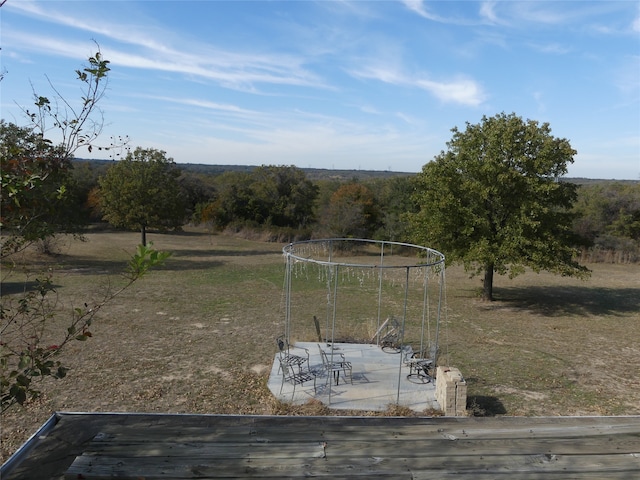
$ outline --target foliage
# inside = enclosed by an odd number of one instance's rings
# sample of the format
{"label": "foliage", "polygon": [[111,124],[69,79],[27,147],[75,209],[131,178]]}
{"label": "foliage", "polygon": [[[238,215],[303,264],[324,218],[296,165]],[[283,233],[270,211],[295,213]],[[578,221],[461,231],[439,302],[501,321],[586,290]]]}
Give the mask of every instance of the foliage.
{"label": "foliage", "polygon": [[171,254],[140,245],[130,260],[124,274],[125,284],[116,290],[106,292],[102,300],[95,304],[76,308],[69,313],[70,323],[60,338],[53,340],[48,326],[55,322],[56,316],[66,316],[68,312],[61,312],[56,309],[55,291],[50,274],[36,280],[34,289],[28,289],[18,298],[4,298],[0,310],[1,333],[0,350],[0,366],[1,406],[3,412],[17,403],[21,405],[39,396],[40,392],[34,382],[50,376],[55,379],[64,378],[68,370],[57,357],[71,341],[84,341],[92,337],[90,328],[96,314],[108,303],[147,273],[149,269],[163,263]]}
{"label": "foliage", "polygon": [[308,180],[301,169],[291,166],[261,166],[250,172],[226,172],[217,178],[217,196],[213,201],[199,207],[200,220],[219,229],[232,225],[251,225],[256,227],[263,226],[281,228],[304,228],[314,222],[314,206],[318,191],[316,186]]}
{"label": "foliage", "polygon": [[313,221],[313,204],[317,195],[317,188],[306,177],[302,170],[293,166],[261,166],[253,171],[251,175],[251,187],[256,203],[258,216],[262,219],[263,223],[281,227],[304,227]]}
{"label": "foliage", "polygon": [[624,183],[615,182],[591,185],[582,187],[577,201],[573,209],[578,215],[574,228],[587,238],[595,242],[599,235],[607,234],[640,241],[640,183]]}
{"label": "foliage", "polygon": [[[1,257],[4,263],[14,254],[36,241],[50,245],[55,234],[74,230],[80,224],[76,183],[72,173],[72,156],[80,147],[87,147],[90,152],[102,128],[102,118],[96,122],[97,104],[105,92],[109,62],[98,51],[83,70],[76,70],[78,80],[84,85],[80,105],[75,107],[50,84],[55,96],[51,99],[34,93],[36,110],[22,109],[31,125],[22,127],[0,120],[0,151],[2,216],[1,223],[2,230]],[[24,293],[17,298],[4,294],[0,306],[0,379],[2,412],[16,403],[21,404],[39,394],[32,381],[46,377],[63,378],[68,370],[55,356],[72,340],[85,340],[91,336],[90,325],[97,311],[146,273],[148,269],[163,262],[169,255],[142,246],[131,260],[125,275],[127,279],[125,286],[114,292],[107,292],[102,301],[94,305],[74,309],[70,315],[70,323],[62,337],[55,342],[44,341],[53,334],[49,327],[60,313],[56,311],[55,291],[50,273],[37,279],[34,289],[25,284]],[[3,283],[13,271],[14,265],[7,262],[3,274]],[[60,140],[56,145],[48,138],[50,134]]]}
{"label": "foliage", "polygon": [[71,176],[71,165],[69,159],[65,157],[61,147],[54,147],[51,142],[27,128],[0,120],[0,165],[2,214],[1,225],[4,232],[1,247],[1,257],[5,258],[27,246],[34,241],[41,240],[60,232],[68,232],[74,230],[78,222],[74,213],[72,200],[73,180]]}
{"label": "foliage", "polygon": [[356,182],[351,182],[340,187],[334,192],[330,199],[324,222],[333,236],[344,238],[367,238],[376,229],[378,217],[378,208],[372,191],[364,185]]}
{"label": "foliage", "polygon": [[178,178],[179,187],[184,201],[186,217],[197,220],[200,216],[197,213],[201,207],[198,206],[205,204],[216,195],[215,187],[201,174],[196,174],[180,168],[182,174]]}
{"label": "foliage", "polygon": [[77,197],[75,202],[76,208],[87,222],[100,222],[102,217],[99,210],[99,195],[98,181],[101,175],[106,174],[107,167],[113,162],[95,162],[83,160],[74,160],[72,174],[76,187]]}
{"label": "foliage", "polygon": [[[59,145],[64,159],[69,159],[80,147],[86,147],[90,153],[103,127],[102,114],[98,107],[98,103],[103,97],[108,83],[109,61],[104,59],[99,49],[94,55],[88,58],[88,64],[80,70],[76,70],[77,79],[82,83],[82,93],[79,105],[73,106],[70,101],[62,96],[49,80],[49,84],[55,95],[51,99],[33,92],[35,109],[22,108],[31,123],[31,128],[43,137],[49,133],[51,129],[55,130],[60,139]],[[99,121],[94,118],[95,114],[99,114]],[[111,148],[97,147],[102,150]]]}
{"label": "foliage", "polygon": [[130,229],[140,229],[142,236],[142,245],[146,244],[146,228],[156,228],[162,231],[180,228],[183,224],[185,217],[185,208],[177,179],[181,173],[172,160],[166,157],[166,152],[154,149],[144,149],[138,146],[133,153],[129,152],[124,160],[114,163],[108,170],[105,176],[100,178],[100,206],[104,219],[114,226]]}
{"label": "foliage", "polygon": [[[3,236],[1,254],[3,259],[38,240],[44,241],[56,233],[72,231],[81,222],[74,204],[77,200],[71,173],[73,153],[82,147],[87,147],[90,152],[102,128],[102,118],[97,105],[103,96],[106,87],[109,61],[104,59],[99,51],[88,59],[88,64],[81,70],[76,70],[77,79],[82,83],[81,104],[74,106],[58,92],[50,81],[49,84],[55,95],[51,98],[33,92],[35,109],[22,108],[30,124],[24,128],[0,120],[0,150],[2,199],[2,229],[10,234]],[[100,121],[94,119],[95,113],[100,113]],[[48,136],[59,139],[56,145]]]}
{"label": "foliage", "polygon": [[219,177],[218,186],[218,194],[214,201],[209,203],[204,209],[203,221],[211,223],[214,229],[221,229],[231,224],[252,221],[256,222],[257,227],[255,208],[253,206],[254,200],[250,186],[251,182],[251,174],[244,172],[226,172]]}
{"label": "foliage", "polygon": [[409,212],[414,212],[416,209],[415,203],[412,198],[413,186],[413,181],[412,176],[407,175],[403,176],[396,176],[383,179],[377,179],[367,183],[367,185],[374,193],[375,197],[375,201],[379,208],[378,228],[374,234],[375,238],[381,240],[405,242],[409,240],[410,232],[404,216]]}
{"label": "foliage", "polygon": [[567,173],[567,165],[573,162],[574,151],[567,140],[553,137],[549,125],[503,113],[490,118],[483,117],[481,124],[472,125],[468,123],[465,132],[454,128],[447,152],[442,152],[417,175],[415,199],[419,206],[419,212],[409,215],[417,242],[443,251],[449,261],[459,261],[474,273],[484,272],[483,299],[493,300],[493,273],[519,275],[527,266],[535,271],[544,270],[563,275],[587,276],[589,271],[574,260],[578,239],[571,230],[574,217],[570,210],[576,199],[576,186],[558,179]]}
{"label": "foliage", "polygon": [[640,183],[604,182],[592,185],[582,186],[574,209],[577,218],[574,223],[574,230],[591,242],[592,247],[588,254],[591,261],[611,260],[616,259],[623,262],[631,262],[640,260]]}

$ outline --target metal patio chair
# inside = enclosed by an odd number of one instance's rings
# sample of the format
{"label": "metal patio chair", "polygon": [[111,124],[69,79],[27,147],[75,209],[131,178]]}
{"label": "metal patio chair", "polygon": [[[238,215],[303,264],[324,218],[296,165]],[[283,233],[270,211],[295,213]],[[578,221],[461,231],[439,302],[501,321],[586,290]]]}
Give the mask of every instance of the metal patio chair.
{"label": "metal patio chair", "polygon": [[434,377],[434,372],[435,364],[434,359],[429,357],[429,353],[424,350],[418,351],[414,351],[409,347],[408,351],[405,355],[403,362],[409,369],[408,379],[417,383],[430,383]]}
{"label": "metal patio chair", "polygon": [[[304,352],[304,355],[300,355],[292,354],[289,344],[284,335],[275,339],[278,348],[280,364],[281,365],[285,363],[290,366],[294,366],[298,368],[298,371],[302,371],[305,363],[307,364],[307,370],[309,370],[309,351],[303,348],[295,349],[300,351],[299,353]],[[282,371],[281,366],[278,372]]]}
{"label": "metal patio chair", "polygon": [[403,334],[403,330],[399,322],[393,317],[389,317],[383,324],[379,330],[378,335],[384,330],[384,335],[379,336],[379,344],[382,350],[388,353],[398,353],[402,350]]}
{"label": "metal patio chair", "polygon": [[314,387],[314,394],[316,391],[316,375],[308,367],[304,369],[299,365],[297,370],[290,365],[279,358],[280,365],[280,369],[282,372],[282,381],[280,391],[281,395],[285,382],[288,382],[293,385],[292,399],[294,398],[295,394],[296,385],[302,385],[306,382],[313,381]]}
{"label": "metal patio chair", "polygon": [[339,383],[339,378],[341,371],[345,377],[348,374],[351,384],[353,384],[352,371],[352,364],[346,360],[343,354],[338,352],[332,351],[332,354],[326,352],[318,345],[323,365],[323,368],[327,376],[327,383],[332,375],[337,386]]}

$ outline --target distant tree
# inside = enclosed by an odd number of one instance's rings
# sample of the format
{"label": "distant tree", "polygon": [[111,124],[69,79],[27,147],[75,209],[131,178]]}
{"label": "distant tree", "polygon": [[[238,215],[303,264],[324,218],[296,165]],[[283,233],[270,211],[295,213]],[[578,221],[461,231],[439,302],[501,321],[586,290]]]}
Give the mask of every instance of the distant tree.
{"label": "distant tree", "polygon": [[604,182],[581,186],[574,208],[577,217],[574,223],[574,231],[588,240],[590,249],[585,249],[584,253],[588,253],[591,261],[605,261],[636,262],[640,257],[640,183]]}
{"label": "distant tree", "polygon": [[166,158],[166,152],[154,149],[144,149],[138,146],[133,153],[129,152],[124,160],[114,163],[100,180],[100,206],[104,219],[116,227],[141,230],[141,244],[146,246],[146,233],[148,228],[155,228],[160,230],[177,229],[183,225],[185,217],[185,208],[178,181],[180,172],[171,158]]}
{"label": "distant tree", "polygon": [[629,238],[635,240],[640,240],[640,209],[636,207],[635,209],[625,210],[627,209],[621,209],[617,218],[611,224],[609,229],[612,234],[623,237]]}
{"label": "distant tree", "polygon": [[356,182],[351,182],[338,188],[331,197],[328,208],[325,214],[324,223],[328,228],[331,235],[347,238],[366,238],[377,228],[378,211],[373,192],[364,185]]}
{"label": "distant tree", "polygon": [[549,125],[503,113],[492,117],[483,117],[482,122],[475,125],[468,124],[465,132],[454,128],[447,152],[442,152],[417,175],[415,199],[420,210],[410,216],[415,237],[419,243],[441,250],[449,261],[458,261],[475,274],[484,272],[483,299],[493,300],[493,272],[515,276],[529,267],[535,271],[546,270],[557,274],[584,277],[589,275],[588,269],[574,261],[577,239],[571,229],[574,218],[571,208],[576,199],[576,185],[559,180],[566,173],[575,153],[568,140],[552,137]]}
{"label": "distant tree", "polygon": [[250,172],[226,172],[217,177],[216,198],[206,205],[201,205],[198,209],[202,221],[219,229],[232,225],[259,228],[265,227],[279,229],[289,228],[294,229],[305,228],[314,221],[314,210],[317,188],[306,176],[302,170],[292,166],[261,166]]}
{"label": "distant tree", "polygon": [[100,221],[102,216],[96,206],[98,204],[97,195],[99,191],[98,183],[100,176],[104,176],[111,162],[94,161],[80,160],[74,159],[72,174],[76,187],[75,191],[76,193],[75,197],[76,208],[87,221]]}
{"label": "distant tree", "polygon": [[262,166],[255,169],[251,174],[251,188],[256,206],[257,221],[262,224],[271,225],[279,227],[291,227],[296,228],[305,227],[313,221],[314,203],[318,193],[317,187],[307,179],[305,173],[300,169],[294,166]]}
{"label": "distant tree", "polygon": [[[332,195],[343,185],[345,184],[345,180],[340,180],[333,178],[320,178],[314,182],[318,189],[318,193],[314,208],[315,216],[322,224],[326,219]],[[327,234],[321,231],[320,235],[325,235]]]}
{"label": "distant tree", "polygon": [[[232,224],[245,224],[253,219],[257,217],[253,193],[250,186],[252,182],[251,175],[247,172],[227,171],[218,176],[216,180],[216,188],[217,194],[216,198],[200,208],[201,214],[201,221],[211,225],[212,229],[217,230],[222,229]],[[254,221],[254,226],[257,226]]]}
{"label": "distant tree", "polygon": [[574,210],[578,216],[575,223],[575,229],[582,235],[594,241],[599,237],[605,235],[612,235],[636,240],[640,240],[640,183],[603,182],[598,184],[582,186],[579,191],[578,199],[574,206]]}
{"label": "distant tree", "polygon": [[216,197],[216,191],[212,184],[206,180],[202,174],[193,173],[189,171],[182,170],[181,174],[178,178],[178,182],[186,210],[185,214],[187,218],[193,219],[198,217],[197,211],[210,201]]}
{"label": "distant tree", "polygon": [[413,199],[413,195],[414,183],[411,175],[404,175],[400,176],[393,176],[365,183],[374,192],[376,204],[379,206],[379,226],[374,235],[377,239],[391,241],[405,242],[409,240],[411,235],[405,218],[407,214],[416,210],[415,203]]}

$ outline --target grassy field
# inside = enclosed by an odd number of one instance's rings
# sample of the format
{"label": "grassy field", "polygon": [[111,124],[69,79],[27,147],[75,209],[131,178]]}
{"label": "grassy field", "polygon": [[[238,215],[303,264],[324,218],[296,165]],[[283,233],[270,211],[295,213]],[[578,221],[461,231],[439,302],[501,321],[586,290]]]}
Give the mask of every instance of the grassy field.
{"label": "grassy field", "polygon": [[[284,265],[282,245],[207,234],[194,228],[179,234],[150,234],[156,248],[174,252],[166,265],[150,274],[101,311],[87,343],[76,342],[62,354],[62,359],[71,369],[66,380],[42,382],[43,397],[25,408],[17,407],[5,413],[2,419],[2,457],[6,458],[55,411],[173,412],[241,414],[332,414],[319,404],[293,408],[275,402],[265,385],[275,351],[274,337],[284,330]],[[478,299],[480,279],[471,279],[458,266],[446,269],[446,305],[440,339],[441,362],[460,368],[468,383],[470,415],[611,415],[640,414],[640,348],[640,265],[593,264],[593,277],[587,281],[530,273],[512,280],[496,276],[494,303],[484,303]],[[52,266],[61,310],[98,299],[103,292],[121,282],[118,274],[140,239],[137,233],[96,232],[87,235],[86,243],[65,239],[56,258],[30,254],[24,259],[35,272]],[[9,276],[3,273],[2,295],[8,295],[25,281],[17,269]]]}

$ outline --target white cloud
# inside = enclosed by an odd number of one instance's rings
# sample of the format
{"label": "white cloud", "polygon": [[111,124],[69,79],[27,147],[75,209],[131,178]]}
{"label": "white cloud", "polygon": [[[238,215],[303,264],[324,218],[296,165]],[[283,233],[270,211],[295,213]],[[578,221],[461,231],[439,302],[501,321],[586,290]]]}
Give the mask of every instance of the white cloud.
{"label": "white cloud", "polygon": [[363,104],[365,105],[360,105],[356,107],[362,112],[368,114],[375,115],[379,115],[382,113],[376,107],[370,104]]}
{"label": "white cloud", "polygon": [[314,74],[304,69],[301,65],[301,60],[285,56],[261,56],[227,53],[221,53],[210,56],[199,56],[177,51],[155,58],[141,54],[132,54],[117,50],[109,50],[105,49],[105,55],[115,64],[133,68],[137,68],[171,72],[194,76],[216,81],[226,87],[252,91],[252,86],[256,84],[272,84],[294,86],[307,86],[323,88],[329,88]]}
{"label": "white cloud", "polygon": [[[389,169],[400,171],[416,171],[434,155],[433,139],[420,135],[401,134],[391,131],[362,131],[344,130],[344,125],[283,125],[268,129],[262,129],[245,132],[246,136],[254,139],[250,143],[211,136],[192,138],[172,139],[166,147],[186,152],[185,159],[176,158],[177,161],[195,161],[205,163],[230,163],[254,165],[264,163],[297,164],[303,167],[340,168],[350,165],[355,169],[360,161],[360,168],[384,170]],[[203,157],[204,151],[213,152],[215,156]],[[176,144],[176,140],[183,144]]]}
{"label": "white cloud", "polygon": [[459,17],[445,17],[434,13],[427,8],[425,0],[400,0],[402,4],[404,4],[406,8],[424,18],[431,21],[447,24],[462,25],[470,25],[479,24],[478,20]]}
{"label": "white cloud", "polygon": [[423,0],[401,0],[405,7],[423,17],[427,19],[436,21],[440,21],[440,18],[430,13],[426,8],[426,6]]}
{"label": "white cloud", "polygon": [[[320,78],[302,66],[302,59],[284,55],[259,56],[255,55],[229,52],[219,52],[209,55],[199,55],[163,48],[162,51],[127,52],[104,44],[101,48],[104,57],[110,61],[112,65],[143,69],[176,73],[187,76],[193,76],[217,82],[225,87],[252,92],[256,84],[264,84],[329,88]],[[85,59],[90,52],[87,46],[73,41],[67,41],[35,34],[10,33],[3,36],[4,44],[11,42],[22,48],[40,52],[44,51],[62,57]]]}
{"label": "white cloud", "polygon": [[437,82],[429,80],[417,80],[415,85],[431,93],[441,101],[471,106],[477,106],[483,103],[486,97],[481,88],[477,83],[472,80],[462,78],[447,82]]}
{"label": "white cloud", "polygon": [[[12,4],[14,8],[27,15],[43,18],[50,22],[90,32],[95,36],[102,36],[128,45],[125,51],[102,41],[101,49],[104,56],[114,65],[151,70],[180,73],[218,82],[225,87],[249,92],[256,91],[255,84],[265,84],[330,88],[322,79],[304,67],[304,58],[292,55],[274,54],[257,55],[252,53],[223,50],[207,44],[185,44],[178,48],[170,46],[154,37],[170,37],[168,32],[155,31],[155,36],[146,34],[139,28],[124,27],[116,24],[111,25],[106,21],[89,23],[81,19],[59,13],[51,9],[45,11],[32,2]],[[35,34],[4,31],[4,44],[12,42],[18,47],[39,52],[46,52],[65,57],[85,59],[88,53],[87,46],[71,40],[67,41]]]}
{"label": "white cloud", "polygon": [[498,24],[502,23],[500,19],[496,15],[495,11],[496,1],[486,1],[481,4],[479,12],[481,17],[487,21],[492,24]]}
{"label": "white cloud", "polygon": [[537,23],[551,25],[560,24],[565,22],[572,16],[571,12],[560,9],[558,4],[553,2],[509,2],[510,12],[512,19],[511,23],[515,25],[518,22]]}
{"label": "white cloud", "polygon": [[401,76],[397,71],[388,68],[369,66],[369,67],[361,69],[357,71],[351,71],[352,74],[357,77],[373,79],[392,84],[404,84],[408,83],[406,79]]}
{"label": "white cloud", "polygon": [[[19,45],[21,49],[47,53],[62,57],[71,58],[80,58],[84,59],[90,51],[86,45],[83,45],[78,42],[66,41],[56,38],[48,36],[41,36],[35,33],[6,32],[6,29],[3,33],[3,48],[8,48],[8,45]],[[22,57],[25,55],[17,53]],[[14,52],[17,47],[13,47]]]}
{"label": "white cloud", "polygon": [[541,91],[536,91],[531,94],[532,95],[536,103],[538,112],[542,113],[546,112],[547,109],[546,104],[544,100],[544,95]]}
{"label": "white cloud", "polygon": [[158,96],[143,96],[149,99],[180,104],[180,105],[193,106],[214,111],[223,112],[226,114],[230,114],[248,116],[254,116],[257,112],[239,107],[231,104],[223,104],[195,98],[186,98]]}
{"label": "white cloud", "polygon": [[460,76],[448,81],[435,81],[430,79],[423,75],[414,77],[402,74],[401,72],[392,69],[381,67],[369,67],[356,71],[352,71],[351,74],[357,77],[377,80],[382,82],[405,87],[415,87],[426,91],[441,101],[448,103],[455,103],[470,106],[477,106],[483,103],[486,99],[486,95],[480,85],[473,80]]}
{"label": "white cloud", "polygon": [[411,126],[423,126],[424,122],[422,118],[416,118],[415,116],[411,115],[401,112],[397,112],[396,111],[395,116],[400,119],[407,124]]}

